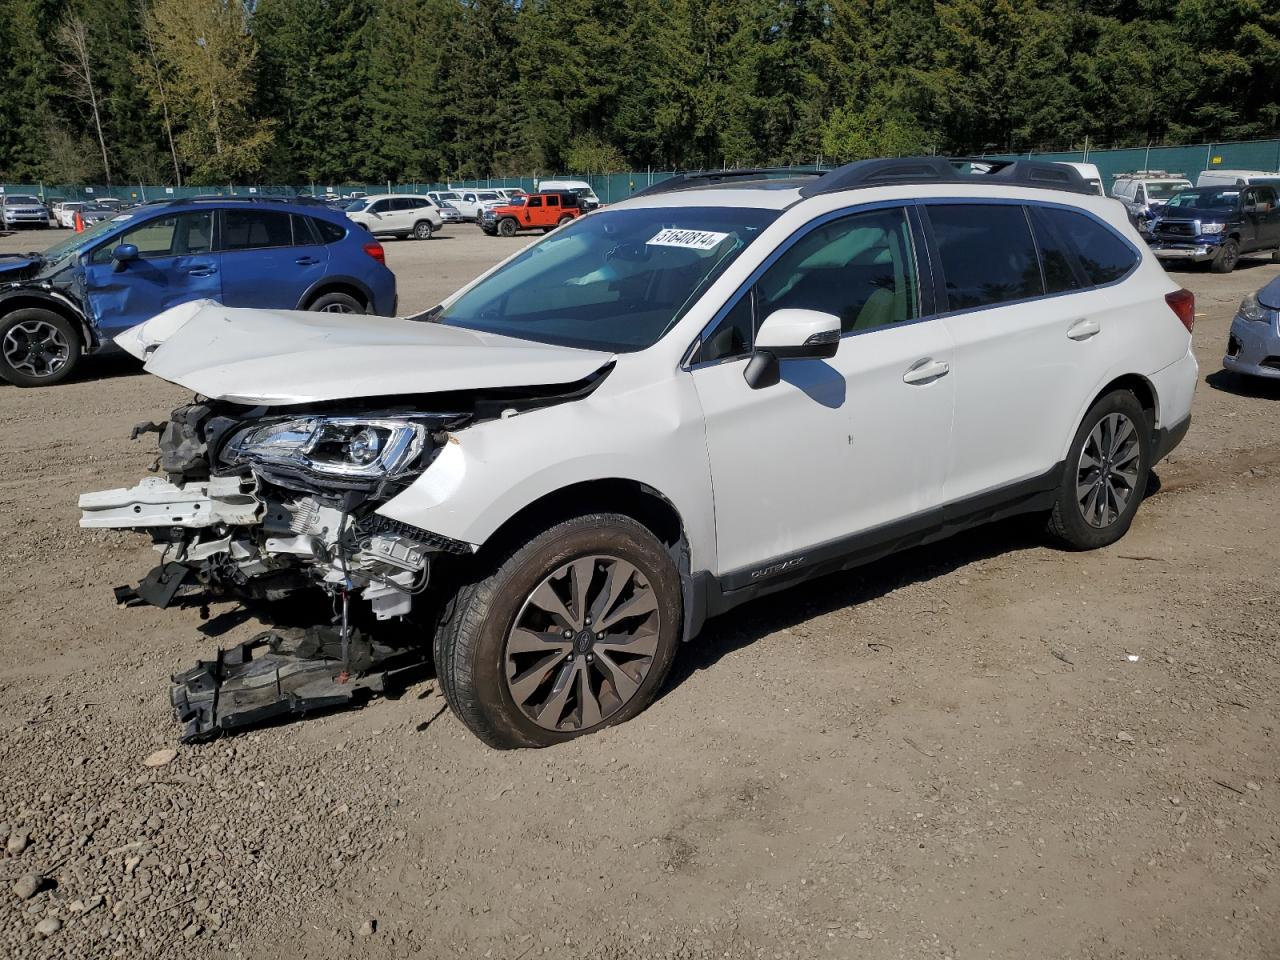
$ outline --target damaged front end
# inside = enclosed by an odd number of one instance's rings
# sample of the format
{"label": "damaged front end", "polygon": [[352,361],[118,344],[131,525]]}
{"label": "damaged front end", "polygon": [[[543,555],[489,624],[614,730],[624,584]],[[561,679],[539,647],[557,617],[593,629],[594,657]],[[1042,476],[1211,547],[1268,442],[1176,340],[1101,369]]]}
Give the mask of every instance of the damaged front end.
{"label": "damaged front end", "polygon": [[470,555],[472,547],[379,515],[376,509],[411,483],[431,462],[471,413],[424,412],[384,401],[330,410],[323,404],[301,412],[218,401],[200,401],[177,408],[165,424],[140,424],[133,433],[159,432],[159,455],[152,467],[158,474],[130,487],[81,495],[81,527],[139,530],[151,535],[161,562],[137,587],[117,587],[116,599],[127,604],[207,603],[211,600],[276,601],[307,589],[327,592],[333,617],[298,640],[270,632],[175,677],[171,697],[188,743],[285,713],[300,713],[351,702],[388,689],[388,679],[425,662],[426,650],[372,643],[352,626],[352,601],[365,601],[375,620],[406,617],[431,585],[433,564],[442,557]]}

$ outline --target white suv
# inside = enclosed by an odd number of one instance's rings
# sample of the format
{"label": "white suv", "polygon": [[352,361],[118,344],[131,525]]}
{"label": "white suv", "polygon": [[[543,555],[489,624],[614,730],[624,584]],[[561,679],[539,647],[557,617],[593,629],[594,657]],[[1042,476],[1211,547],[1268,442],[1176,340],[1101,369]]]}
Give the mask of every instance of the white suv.
{"label": "white suv", "polygon": [[429,239],[441,228],[444,222],[440,211],[428,196],[393,194],[383,194],[354,199],[345,209],[347,217],[377,236],[388,236],[411,237],[422,240]]}
{"label": "white suv", "polygon": [[[1126,533],[1147,487],[1149,471],[1186,433],[1198,370],[1191,350],[1194,298],[1171,281],[1114,201],[1092,194],[1074,169],[1020,161],[970,175],[941,157],[861,162],[812,178],[740,180],[729,174],[678,177],[550,233],[425,313],[402,319],[231,309],[210,302],[181,304],[117,339],[155,374],[200,395],[162,427],[159,478],[82,497],[82,526],[150,530],[165,562],[122,600],[167,603],[187,592],[254,598],[326,590],[342,622],[298,644],[279,634],[228,652],[178,678],[172,698],[191,738],[385,689],[430,646],[443,691],[460,718],[495,747],[545,746],[636,716],[659,690],[681,643],[697,636],[706,618],[763,594],[1010,514],[1040,513],[1054,539],[1075,550],[1106,546]],[[407,616],[418,625],[418,647],[389,632],[364,632],[378,619]]]}

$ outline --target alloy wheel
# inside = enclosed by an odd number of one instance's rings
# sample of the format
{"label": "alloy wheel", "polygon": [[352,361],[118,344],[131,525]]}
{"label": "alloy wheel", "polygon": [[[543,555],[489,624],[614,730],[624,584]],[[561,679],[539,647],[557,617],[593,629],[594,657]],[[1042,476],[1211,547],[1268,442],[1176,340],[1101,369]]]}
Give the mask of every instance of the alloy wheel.
{"label": "alloy wheel", "polygon": [[1109,413],[1098,422],[1088,436],[1081,452],[1077,468],[1077,497],[1079,509],[1086,522],[1099,529],[1109,526],[1120,517],[1135,494],[1140,473],[1140,448],[1138,431],[1132,420],[1122,413]]}
{"label": "alloy wheel", "polygon": [[54,324],[41,320],[33,320],[15,324],[5,335],[3,343],[3,357],[12,369],[39,378],[51,377],[66,364],[70,355],[70,345],[63,333]]}
{"label": "alloy wheel", "polygon": [[319,312],[329,312],[343,314],[352,314],[356,312],[351,306],[345,303],[337,302],[327,304],[321,308]]}
{"label": "alloy wheel", "polygon": [[508,691],[519,709],[538,726],[554,731],[579,732],[607,721],[637,694],[655,660],[662,623],[657,596],[646,576],[628,561],[608,555],[591,555],[569,561],[544,578],[527,597],[507,637],[504,652],[504,672]]}

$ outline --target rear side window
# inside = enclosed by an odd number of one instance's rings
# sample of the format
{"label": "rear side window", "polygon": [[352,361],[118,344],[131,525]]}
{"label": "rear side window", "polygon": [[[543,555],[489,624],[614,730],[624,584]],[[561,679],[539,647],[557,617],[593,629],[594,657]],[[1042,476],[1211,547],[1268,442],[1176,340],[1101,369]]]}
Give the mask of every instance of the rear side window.
{"label": "rear side window", "polygon": [[552,194],[546,197],[546,205],[549,207],[560,205],[560,196]]}
{"label": "rear side window", "polygon": [[928,206],[928,215],[941,263],[950,310],[972,309],[1036,297],[1044,293],[1039,264],[1027,218],[1021,205],[940,204]]}
{"label": "rear side window", "polygon": [[1100,285],[1116,281],[1132,270],[1139,257],[1132,248],[1113,231],[1097,221],[1080,213],[1060,208],[1044,208],[1041,213],[1058,234],[1072,247],[1090,283]]}
{"label": "rear side window", "polygon": [[256,209],[222,210],[221,249],[228,251],[287,246],[292,245],[292,232],[289,213]]}

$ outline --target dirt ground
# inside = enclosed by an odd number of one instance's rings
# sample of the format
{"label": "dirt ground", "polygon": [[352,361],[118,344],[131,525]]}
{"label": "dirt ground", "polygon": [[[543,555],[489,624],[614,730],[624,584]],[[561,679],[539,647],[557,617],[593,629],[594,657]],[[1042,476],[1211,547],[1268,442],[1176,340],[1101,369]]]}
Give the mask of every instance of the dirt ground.
{"label": "dirt ground", "polygon": [[[197,610],[117,609],[110,587],[137,580],[155,561],[142,537],[77,529],[79,492],[135,483],[151,458],[155,438],[127,439],[133,423],[162,416],[187,395],[122,361],[89,363],[75,382],[39,391],[0,386],[0,863],[0,957],[536,958],[1189,958],[1280,958],[1280,583],[1280,385],[1238,385],[1219,370],[1228,324],[1241,295],[1280,274],[1280,266],[1258,260],[1225,277],[1178,272],[1198,298],[1197,350],[1203,370],[1190,436],[1157,471],[1159,484],[1121,544],[1093,554],[1051,550],[1026,522],[1006,523],[757,602],[714,622],[682,656],[662,698],[634,722],[553,750],[499,754],[484,747],[454,719],[431,681],[398,700],[185,749],[156,769],[141,762],[178,735],[166,698],[168,675],[255,631],[247,622],[217,641],[203,635]],[[456,226],[432,242],[387,242],[404,309],[424,308],[517,245]],[[29,872],[49,881],[24,901],[11,888]],[[0,239],[4,251],[53,240],[51,234]]]}

